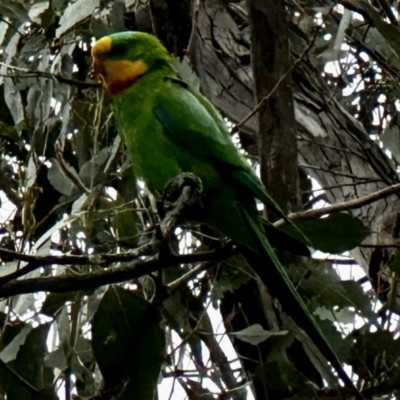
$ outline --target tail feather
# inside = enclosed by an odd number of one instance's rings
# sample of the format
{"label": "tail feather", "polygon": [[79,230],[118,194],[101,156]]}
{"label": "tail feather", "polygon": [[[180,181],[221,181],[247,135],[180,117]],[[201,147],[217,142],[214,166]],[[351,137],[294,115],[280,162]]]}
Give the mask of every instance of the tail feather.
{"label": "tail feather", "polygon": [[319,349],[325,358],[329,361],[336,371],[339,377],[344,383],[347,388],[351,390],[357,400],[365,399],[355,386],[353,382],[344,370],[342,365],[336,355],[320,330],[314,318],[293,285],[284,268],[281,264],[266,236],[258,219],[252,217],[246,209],[242,207],[243,216],[249,225],[249,229],[254,233],[253,241],[259,244],[255,250],[254,246],[247,246],[241,251],[259,277],[267,286],[273,297],[278,299],[284,311],[291,316],[298,326],[304,330]]}

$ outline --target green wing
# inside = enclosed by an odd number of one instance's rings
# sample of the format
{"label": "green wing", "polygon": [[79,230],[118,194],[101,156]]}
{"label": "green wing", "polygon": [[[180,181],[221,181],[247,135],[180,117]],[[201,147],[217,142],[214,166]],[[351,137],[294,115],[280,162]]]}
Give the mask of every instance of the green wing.
{"label": "green wing", "polygon": [[165,133],[169,136],[170,140],[184,148],[189,150],[194,154],[210,161],[222,164],[226,167],[233,169],[248,169],[248,166],[244,158],[239,155],[232,142],[229,134],[221,117],[212,105],[201,94],[197,93],[183,82],[175,79],[165,78],[163,90],[157,95],[157,102],[154,111],[156,116],[165,128]]}
{"label": "green wing", "polygon": [[158,94],[154,114],[164,127],[164,132],[171,141],[190,151],[194,155],[201,157],[212,163],[220,170],[228,174],[241,187],[247,192],[251,192],[255,198],[272,207],[291,224],[287,219],[279,206],[268,193],[263,185],[243,156],[238,152],[233,143],[222,117],[211,103],[197,91],[178,79],[168,77],[164,78],[164,87]]}
{"label": "green wing", "polygon": [[164,127],[164,131],[171,141],[190,151],[193,154],[203,158],[231,176],[238,185],[244,187],[249,191],[253,193],[254,197],[265,203],[270,205],[279,210],[279,206],[275,203],[249,165],[236,149],[224,122],[219,113],[207,99],[194,89],[177,79],[164,78],[165,90],[160,91],[154,111],[157,118]]}

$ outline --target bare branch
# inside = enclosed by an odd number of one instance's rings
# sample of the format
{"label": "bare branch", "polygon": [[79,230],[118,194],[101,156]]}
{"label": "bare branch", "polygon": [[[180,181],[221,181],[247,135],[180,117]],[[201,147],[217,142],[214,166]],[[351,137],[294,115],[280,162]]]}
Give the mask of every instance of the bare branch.
{"label": "bare branch", "polygon": [[78,87],[82,89],[95,88],[100,88],[101,84],[97,82],[93,81],[82,81],[71,79],[66,78],[60,75],[42,71],[34,70],[18,67],[1,62],[0,61],[0,65],[15,71],[23,72],[26,75],[14,75],[0,74],[0,76],[5,77],[14,78],[18,77],[19,79],[37,77],[55,80],[61,83],[64,83],[69,85]]}
{"label": "bare branch", "polygon": [[23,280],[9,279],[11,274],[0,279],[0,297],[4,298],[19,294],[33,293],[41,291],[52,292],[67,292],[81,290],[85,290],[109,284],[122,282],[134,279],[162,269],[181,264],[194,263],[209,261],[215,262],[223,260],[232,255],[236,249],[229,243],[222,248],[217,250],[183,255],[170,255],[156,256],[145,261],[138,259],[138,254],[117,254],[113,255],[107,254],[92,256],[35,256],[17,253],[4,249],[0,248],[0,254],[7,254],[13,258],[25,261],[31,260],[32,266],[38,267],[51,264],[66,265],[98,265],[109,266],[112,262],[132,261],[131,265],[106,269],[70,277],[48,277],[27,279]]}
{"label": "bare branch", "polygon": [[[391,195],[400,193],[400,184],[396,184],[385,188],[374,193],[364,196],[360,198],[332,205],[322,208],[309,210],[302,212],[293,213],[288,215],[288,217],[291,221],[295,221],[303,219],[312,218],[318,218],[324,215],[331,214],[343,211],[359,208],[385,198]],[[281,219],[273,224],[276,227],[280,227],[284,225],[285,221]]]}

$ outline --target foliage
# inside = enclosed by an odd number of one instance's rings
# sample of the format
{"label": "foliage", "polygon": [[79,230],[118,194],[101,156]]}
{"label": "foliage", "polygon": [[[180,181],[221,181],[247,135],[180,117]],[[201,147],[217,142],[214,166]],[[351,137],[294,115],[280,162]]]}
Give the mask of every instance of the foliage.
{"label": "foliage", "polygon": [[[314,344],[268,296],[267,290],[258,287],[249,265],[235,250],[194,226],[177,229],[166,247],[158,234],[163,211],[133,174],[113,117],[112,110],[97,81],[90,77],[92,38],[127,29],[155,30],[177,55],[177,69],[186,81],[221,99],[228,93],[230,101],[215,104],[233,121],[249,95],[244,89],[232,94],[238,83],[251,86],[250,40],[246,2],[203,1],[192,14],[185,14],[191,1],[182,1],[182,10],[164,1],[126,0],[54,0],[38,2],[19,0],[0,4],[0,188],[1,192],[0,271],[0,399],[69,399],[73,393],[80,398],[152,398],[157,382],[171,380],[191,399],[225,398],[246,399],[248,382],[265,387],[271,398],[320,398],[338,396],[349,398]],[[393,2],[342,1],[343,7],[330,0],[287,1],[293,58],[297,60],[305,43],[312,45],[293,73],[299,134],[306,126],[324,138],[325,131],[334,136],[344,135],[343,143],[360,142],[366,153],[356,155],[365,162],[365,169],[343,163],[341,149],[325,148],[331,167],[346,164],[347,171],[335,177],[338,185],[356,190],[359,197],[371,193],[371,187],[352,183],[353,173],[368,181],[373,172],[391,170],[392,174],[382,173],[378,184],[389,185],[397,180],[396,170],[400,159],[398,106],[399,90],[399,25]],[[332,258],[322,261],[303,255],[296,263],[286,254],[294,251],[293,241],[285,242],[283,234],[279,254],[292,279],[340,359],[353,368],[359,388],[368,396],[378,395],[387,399],[399,389],[396,301],[397,257],[378,246],[364,255],[376,294],[386,305],[377,312],[375,293],[365,284],[369,278],[341,279],[337,270],[350,269],[352,261],[345,257],[346,266],[338,268]],[[317,219],[301,220],[297,223],[316,249],[337,255],[353,249],[377,234],[376,227],[361,209]],[[210,307],[218,309],[229,338],[242,358],[235,364],[225,355],[208,313]],[[210,53],[201,53],[188,35],[184,22],[197,25],[199,41],[205,38],[206,13],[213,22]],[[255,160],[251,122],[239,132],[240,145],[249,159]],[[213,82],[213,75],[201,73],[203,66],[215,68],[216,75],[224,65],[229,85]],[[396,224],[398,212],[388,201],[379,216]],[[321,166],[303,162],[303,172],[323,171],[316,178],[332,172],[326,170]],[[319,107],[314,97],[330,94],[317,120],[311,118]],[[305,210],[316,201],[307,183],[303,199]],[[397,226],[387,231],[395,253],[399,235]],[[340,202],[334,189],[324,191],[330,202]],[[289,225],[283,230],[301,241],[305,239]],[[277,316],[272,325],[266,316],[272,310]],[[209,62],[216,51],[222,64]],[[380,144],[391,152],[388,156],[381,151]],[[204,65],[199,63],[196,51],[204,58]],[[307,161],[307,153],[301,148],[302,159]],[[189,47],[184,57],[182,43]],[[170,398],[180,398],[177,390]]]}

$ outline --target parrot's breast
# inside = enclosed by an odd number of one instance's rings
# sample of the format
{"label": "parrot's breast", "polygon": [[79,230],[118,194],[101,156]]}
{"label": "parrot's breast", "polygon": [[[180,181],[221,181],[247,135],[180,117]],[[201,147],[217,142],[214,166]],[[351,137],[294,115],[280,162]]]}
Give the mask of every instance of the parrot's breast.
{"label": "parrot's breast", "polygon": [[116,96],[114,100],[117,118],[125,138],[126,146],[131,157],[135,175],[143,179],[150,190],[155,194],[162,193],[167,182],[182,172],[191,172],[202,180],[204,189],[221,186],[222,180],[220,174],[213,165],[198,157],[188,150],[171,141],[165,133],[164,128],[153,112],[156,99],[156,90],[154,86],[151,90],[134,90],[130,89]]}

